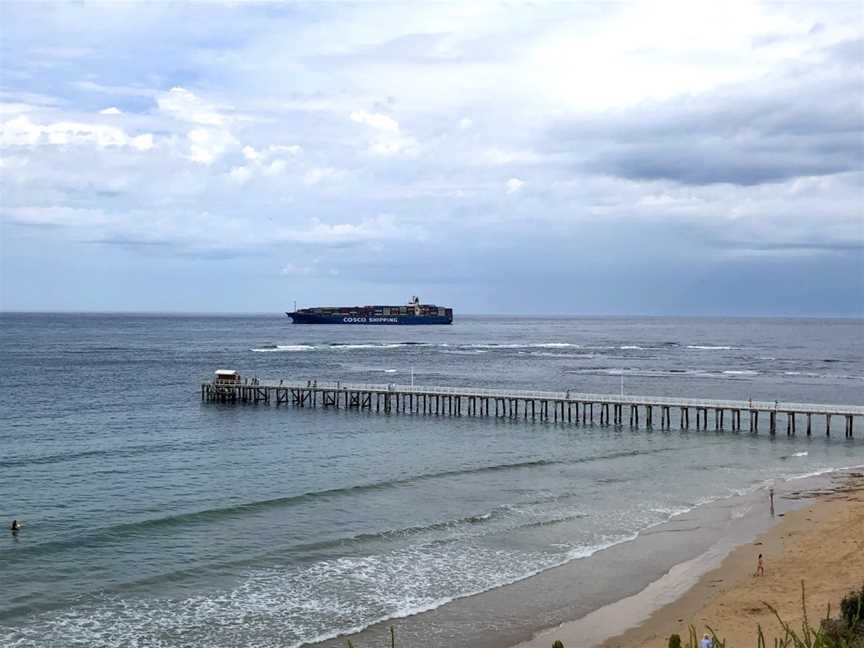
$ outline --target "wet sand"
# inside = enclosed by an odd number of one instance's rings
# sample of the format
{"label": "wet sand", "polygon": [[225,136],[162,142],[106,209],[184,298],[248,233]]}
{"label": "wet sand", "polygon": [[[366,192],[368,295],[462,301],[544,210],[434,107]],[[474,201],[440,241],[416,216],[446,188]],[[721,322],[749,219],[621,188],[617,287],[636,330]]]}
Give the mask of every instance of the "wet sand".
{"label": "wet sand", "polygon": [[[521,648],[548,648],[556,638],[562,640],[567,648],[598,646],[609,648],[640,646],[647,648],[666,647],[669,634],[679,633],[686,643],[690,623],[701,635],[709,625],[731,647],[756,645],[757,626],[761,624],[770,645],[774,636],[781,636],[779,623],[762,601],[775,606],[785,621],[801,628],[801,580],[806,584],[808,614],[812,623],[824,616],[829,603],[835,612],[844,593],[864,583],[864,479],[859,472],[834,476],[830,483],[813,490],[798,490],[790,483],[777,493],[775,525],[741,543],[742,535],[729,534],[697,557],[675,565],[667,573],[636,594],[600,608],[579,619],[542,632],[529,641],[519,644]],[[758,553],[764,554],[765,576],[754,576]],[[624,633],[616,631],[629,626]]]}

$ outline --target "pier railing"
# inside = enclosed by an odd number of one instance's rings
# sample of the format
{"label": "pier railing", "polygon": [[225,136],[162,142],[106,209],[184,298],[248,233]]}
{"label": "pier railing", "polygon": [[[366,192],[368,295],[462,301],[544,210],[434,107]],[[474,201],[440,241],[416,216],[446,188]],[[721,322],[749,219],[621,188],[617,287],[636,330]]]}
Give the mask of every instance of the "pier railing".
{"label": "pier railing", "polygon": [[845,435],[851,439],[855,417],[864,417],[864,406],[745,400],[729,400],[617,394],[602,394],[564,391],[523,390],[465,387],[404,385],[394,383],[380,384],[307,381],[255,381],[239,383],[207,382],[201,386],[201,399],[208,402],[239,402],[291,404],[301,407],[326,407],[367,410],[386,413],[397,412],[457,416],[523,418],[587,424],[595,422],[595,405],[598,409],[597,419],[601,425],[623,425],[627,411],[630,426],[639,427],[641,418],[646,427],[653,427],[655,411],[660,414],[660,427],[670,429],[674,416],[682,430],[690,428],[691,411],[695,412],[695,428],[708,429],[709,412],[714,415],[714,429],[723,430],[728,412],[731,430],[742,430],[742,414],[746,416],[747,426],[753,433],[759,430],[759,414],[767,414],[769,431],[774,434],[778,427],[778,416],[784,416],[788,435],[796,434],[798,416],[805,417],[807,435],[813,431],[813,414],[824,418],[824,430],[829,436],[832,416],[845,418]]}

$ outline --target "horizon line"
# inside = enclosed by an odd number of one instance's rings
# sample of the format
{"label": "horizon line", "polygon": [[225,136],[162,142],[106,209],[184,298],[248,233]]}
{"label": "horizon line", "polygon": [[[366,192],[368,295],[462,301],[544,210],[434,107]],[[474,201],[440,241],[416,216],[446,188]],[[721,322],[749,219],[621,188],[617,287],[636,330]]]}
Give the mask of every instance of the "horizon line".
{"label": "horizon line", "polygon": [[[454,322],[458,321],[458,317],[479,318],[510,318],[559,319],[619,319],[634,318],[657,319],[771,319],[816,320],[832,319],[843,320],[864,320],[864,313],[847,315],[829,314],[796,315],[788,314],[699,314],[670,313],[664,314],[608,314],[594,313],[590,314],[566,313],[488,313],[468,312],[459,314],[454,318]],[[76,309],[62,310],[38,310],[0,309],[0,315],[96,315],[159,316],[229,317],[268,317],[273,316],[288,317],[284,312],[262,311],[226,311],[134,310],[80,310]]]}

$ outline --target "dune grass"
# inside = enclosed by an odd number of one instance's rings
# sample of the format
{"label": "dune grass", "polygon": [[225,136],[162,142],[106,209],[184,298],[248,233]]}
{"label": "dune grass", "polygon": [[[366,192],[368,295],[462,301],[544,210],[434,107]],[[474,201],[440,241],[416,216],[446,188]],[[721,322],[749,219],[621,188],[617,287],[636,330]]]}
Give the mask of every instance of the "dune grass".
{"label": "dune grass", "polygon": [[[829,605],[824,619],[816,626],[811,625],[807,611],[805,583],[801,581],[801,592],[802,620],[800,629],[794,628],[782,618],[778,611],[770,604],[763,600],[763,605],[774,615],[783,630],[782,636],[773,638],[769,644],[761,625],[757,625],[756,648],[864,648],[864,585],[860,592],[852,591],[842,600],[841,607],[841,617],[837,619],[831,618],[831,610]],[[694,625],[689,625],[689,639],[684,648],[700,648],[700,641]],[[727,648],[725,639],[720,638],[715,630],[708,625],[708,633],[712,640],[712,648]],[[670,648],[675,643],[680,646],[680,637],[676,643],[672,636],[669,642]]]}

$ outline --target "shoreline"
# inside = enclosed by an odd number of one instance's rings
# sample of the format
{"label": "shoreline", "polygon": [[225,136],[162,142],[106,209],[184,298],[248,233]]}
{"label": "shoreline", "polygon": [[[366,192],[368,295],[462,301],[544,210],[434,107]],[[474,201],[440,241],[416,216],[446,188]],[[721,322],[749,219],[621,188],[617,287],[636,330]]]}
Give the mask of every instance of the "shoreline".
{"label": "shoreline", "polygon": [[[801,628],[801,579],[807,588],[807,610],[811,619],[823,619],[828,602],[836,612],[843,594],[864,582],[864,542],[854,538],[864,537],[864,475],[851,469],[820,476],[824,479],[783,482],[776,490],[777,515],[769,526],[745,537],[721,536],[708,550],[672,566],[666,573],[635,594],[617,600],[583,616],[536,633],[530,640],[516,643],[515,648],[546,648],[559,639],[568,648],[621,648],[637,646],[644,648],[665,648],[670,634],[678,633],[686,643],[691,623],[701,637],[708,625],[733,648],[755,642],[757,624],[763,626],[768,643],[781,628],[762,600],[776,607],[785,621]],[[753,578],[757,554],[765,554],[766,577]],[[861,556],[843,563],[846,553],[837,548],[850,541]],[[839,573],[828,579],[822,575],[839,559]],[[807,561],[801,561],[802,544],[806,545]],[[854,530],[846,528],[851,520]],[[843,579],[844,568],[850,573]]]}
{"label": "shoreline", "polygon": [[[783,499],[782,495],[801,489],[814,489],[832,484],[833,475],[858,469],[850,466],[761,481],[727,496],[720,496],[695,505],[661,523],[647,527],[632,537],[612,544],[583,559],[576,559],[515,582],[448,602],[437,608],[377,622],[357,632],[310,644],[324,648],[344,648],[344,640],[350,638],[355,645],[376,645],[387,642],[389,626],[393,626],[405,645],[466,646],[464,638],[450,629],[467,625],[487,627],[488,632],[471,638],[471,648],[548,648],[565,631],[580,639],[565,646],[597,646],[628,628],[644,622],[653,612],[682,595],[706,572],[716,567],[729,552],[768,530],[784,513],[808,505],[801,498]],[[774,483],[777,519],[769,516],[768,486]]]}

